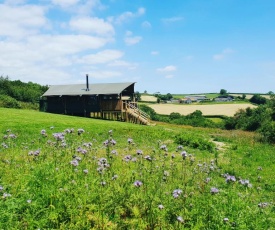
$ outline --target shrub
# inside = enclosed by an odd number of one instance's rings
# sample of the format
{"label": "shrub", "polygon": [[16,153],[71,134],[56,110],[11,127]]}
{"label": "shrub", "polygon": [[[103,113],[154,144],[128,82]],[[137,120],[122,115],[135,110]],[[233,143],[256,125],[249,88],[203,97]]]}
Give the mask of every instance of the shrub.
{"label": "shrub", "polygon": [[214,152],[215,148],[215,144],[212,142],[200,136],[196,136],[188,134],[185,133],[175,137],[175,142],[180,145],[187,146],[189,147],[198,149],[202,150],[206,150],[210,152]]}
{"label": "shrub", "polygon": [[5,95],[0,95],[0,107],[11,108],[21,108],[21,106],[19,102],[15,99],[9,96]]}

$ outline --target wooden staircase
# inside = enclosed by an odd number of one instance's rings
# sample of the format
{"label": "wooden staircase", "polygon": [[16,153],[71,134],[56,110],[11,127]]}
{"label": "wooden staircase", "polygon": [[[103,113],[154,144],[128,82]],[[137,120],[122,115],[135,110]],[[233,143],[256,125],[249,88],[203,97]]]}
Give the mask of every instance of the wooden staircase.
{"label": "wooden staircase", "polygon": [[133,123],[138,123],[146,125],[150,125],[150,116],[138,108],[134,105],[130,103],[126,103],[126,108],[127,120],[130,121],[135,122]]}

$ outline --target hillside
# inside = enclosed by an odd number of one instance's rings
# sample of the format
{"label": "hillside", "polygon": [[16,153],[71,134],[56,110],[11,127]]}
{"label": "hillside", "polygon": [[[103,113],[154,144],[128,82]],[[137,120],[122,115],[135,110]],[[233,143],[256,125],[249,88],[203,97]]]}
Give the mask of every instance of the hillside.
{"label": "hillside", "polygon": [[120,122],[51,114],[28,110],[20,110],[0,108],[0,133],[2,140],[0,148],[0,171],[3,176],[0,180],[0,193],[2,197],[0,201],[0,228],[7,229],[158,229],[196,229],[200,228],[233,229],[271,229],[275,224],[274,217],[274,188],[275,180],[273,173],[275,146],[259,143],[254,132],[228,131],[217,129],[208,129],[169,125],[159,123],[155,126],[143,126]]}

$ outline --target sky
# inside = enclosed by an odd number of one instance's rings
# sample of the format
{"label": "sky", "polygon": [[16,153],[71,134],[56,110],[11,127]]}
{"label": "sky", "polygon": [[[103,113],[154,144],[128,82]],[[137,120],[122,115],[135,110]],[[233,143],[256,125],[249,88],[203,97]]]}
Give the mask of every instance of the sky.
{"label": "sky", "polygon": [[86,84],[86,74],[88,74],[90,83],[136,82],[135,91],[153,94],[157,92],[164,94],[214,93],[224,89],[232,93],[267,93],[275,90],[275,0],[269,0],[35,0],[0,0],[0,76],[7,77],[11,80],[18,80],[46,85],[73,84]]}

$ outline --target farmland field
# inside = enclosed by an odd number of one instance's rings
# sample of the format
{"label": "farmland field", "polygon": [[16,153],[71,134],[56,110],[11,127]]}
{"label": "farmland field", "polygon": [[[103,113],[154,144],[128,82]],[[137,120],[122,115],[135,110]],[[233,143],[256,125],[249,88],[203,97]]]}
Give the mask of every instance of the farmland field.
{"label": "farmland field", "polygon": [[148,106],[155,110],[156,114],[168,115],[172,113],[173,112],[179,113],[182,115],[187,115],[197,110],[201,111],[203,115],[221,115],[232,116],[240,109],[244,109],[248,107],[254,108],[257,106],[250,104],[246,103],[248,104],[216,104],[210,105],[212,104],[202,105],[192,105],[172,104],[148,104]]}
{"label": "farmland field", "polygon": [[161,124],[154,126],[146,126],[127,123],[44,113],[35,111],[0,108],[0,229],[107,229],[160,229],[243,229],[275,229],[275,212],[274,199],[275,185],[274,168],[275,160],[274,156],[275,146],[259,142],[255,132],[231,131]]}

